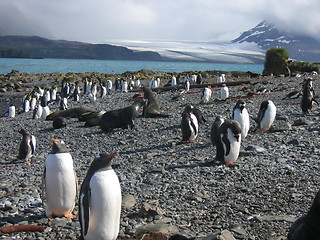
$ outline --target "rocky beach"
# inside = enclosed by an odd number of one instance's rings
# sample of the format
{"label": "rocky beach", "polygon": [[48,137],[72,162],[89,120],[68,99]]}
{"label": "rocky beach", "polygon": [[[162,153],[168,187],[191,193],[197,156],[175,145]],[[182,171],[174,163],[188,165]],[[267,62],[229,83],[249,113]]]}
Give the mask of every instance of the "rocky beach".
{"label": "rocky beach", "polygon": [[[112,75],[93,73],[63,75],[58,73],[46,74],[29,74],[12,72],[0,77],[0,127],[1,180],[0,187],[0,228],[15,225],[32,225],[45,227],[41,231],[25,232],[1,233],[0,239],[78,239],[80,235],[79,218],[56,218],[52,220],[47,219],[41,197],[44,161],[51,149],[51,139],[55,138],[64,140],[73,158],[80,186],[94,157],[99,153],[118,153],[112,164],[121,184],[123,201],[121,213],[119,239],[142,239],[149,232],[162,232],[168,236],[177,236],[189,239],[242,239],[269,239],[276,240],[285,239],[292,223],[307,212],[319,188],[320,176],[320,145],[319,141],[320,125],[319,106],[315,104],[310,114],[303,114],[300,107],[300,99],[283,99],[288,93],[301,89],[301,82],[308,77],[313,77],[316,96],[319,92],[319,75],[293,76],[292,77],[254,76],[250,73],[226,72],[227,83],[240,82],[229,86],[230,96],[226,101],[219,100],[219,86],[212,86],[212,99],[206,104],[200,104],[202,88],[191,86],[190,92],[170,91],[154,91],[156,99],[163,113],[168,114],[167,118],[136,118],[134,129],[117,129],[105,134],[98,126],[87,128],[78,119],[69,118],[65,128],[53,129],[51,121],[32,119],[32,112],[22,112],[22,98],[25,93],[31,91],[35,85],[42,87],[51,87],[54,83],[58,87],[64,77],[68,76],[81,82],[83,77],[94,78],[112,78]],[[256,123],[251,118],[251,128],[246,141],[241,142],[240,156],[232,166],[214,162],[216,151],[210,141],[210,128],[216,116],[232,117],[232,109],[238,99],[244,99],[251,117],[256,118],[262,100],[272,100],[277,108],[277,117],[270,130],[266,132],[256,131]],[[98,97],[94,103],[86,96],[82,96],[78,102],[69,99],[69,108],[78,107],[87,107],[106,111],[125,107],[131,105],[133,96],[143,91],[136,90],[124,93],[115,91],[103,98]],[[202,112],[207,122],[200,125],[198,139],[192,143],[180,144],[182,136],[180,125],[182,112],[186,104],[197,106]],[[22,135],[16,132],[22,128],[26,129],[37,138],[36,152],[30,163],[16,160]],[[142,71],[123,75],[124,77],[134,74],[142,79],[142,83],[147,86],[149,77],[153,75],[161,79],[162,86],[170,80],[171,73]],[[202,72],[203,84],[215,84],[218,72]],[[18,113],[15,118],[9,118],[4,115],[10,103],[15,104]],[[59,103],[50,104],[51,111],[59,111]],[[78,216],[78,203],[73,213]]]}

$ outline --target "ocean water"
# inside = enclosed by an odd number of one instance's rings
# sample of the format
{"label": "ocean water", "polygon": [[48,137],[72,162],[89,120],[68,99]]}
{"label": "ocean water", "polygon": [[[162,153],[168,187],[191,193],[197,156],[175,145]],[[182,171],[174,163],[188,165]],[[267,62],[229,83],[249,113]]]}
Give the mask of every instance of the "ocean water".
{"label": "ocean water", "polygon": [[81,73],[88,72],[111,73],[115,73],[119,74],[128,71],[137,71],[143,69],[147,69],[157,71],[172,72],[195,71],[211,71],[215,70],[228,71],[249,71],[261,74],[263,70],[263,64],[242,64],[220,63],[183,62],[169,62],[147,61],[98,60],[60,59],[26,59],[4,58],[0,58],[0,74],[6,74],[14,70],[18,70],[19,72],[32,73],[51,73],[55,72],[60,73],[66,73],[70,72]]}

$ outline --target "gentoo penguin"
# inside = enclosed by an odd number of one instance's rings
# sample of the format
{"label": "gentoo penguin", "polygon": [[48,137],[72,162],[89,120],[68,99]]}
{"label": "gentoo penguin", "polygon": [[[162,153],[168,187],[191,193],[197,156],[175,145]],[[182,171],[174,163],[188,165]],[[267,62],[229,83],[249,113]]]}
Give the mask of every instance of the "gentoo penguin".
{"label": "gentoo penguin", "polygon": [[212,91],[209,87],[205,87],[202,92],[201,99],[201,103],[208,103],[210,101],[212,93]]}
{"label": "gentoo penguin", "polygon": [[219,136],[218,134],[218,130],[224,121],[224,118],[221,116],[216,116],[215,120],[212,125],[211,128],[210,137],[213,147],[215,147],[218,141]]}
{"label": "gentoo penguin", "polygon": [[40,101],[41,101],[42,113],[41,117],[42,119],[46,119],[46,118],[51,112],[48,105],[47,106],[48,101],[47,100],[47,96],[45,95],[41,97]]}
{"label": "gentoo penguin", "polygon": [[216,156],[216,160],[219,161],[223,162],[228,165],[234,163],[237,159],[239,155],[241,140],[241,127],[240,125],[237,121],[233,120],[225,120],[219,128],[218,131],[218,136],[216,144],[216,148],[217,152]]}
{"label": "gentoo penguin", "polygon": [[16,109],[14,105],[10,105],[8,108],[8,117],[10,118],[14,118],[15,117],[15,113]]}
{"label": "gentoo penguin", "polygon": [[91,88],[91,92],[89,93],[89,97],[90,101],[95,102],[96,100],[97,92],[97,88],[96,83],[93,83]]}
{"label": "gentoo penguin", "polygon": [[37,103],[37,99],[35,95],[33,93],[31,96],[30,106],[30,110],[33,111],[34,111],[35,107],[36,109]]}
{"label": "gentoo penguin", "polygon": [[175,87],[177,85],[177,81],[175,76],[172,76],[171,81],[171,87]]}
{"label": "gentoo penguin", "polygon": [[288,240],[310,240],[319,239],[320,233],[320,190],[319,190],[314,199],[312,205],[310,209],[306,215],[302,217],[297,219],[292,225],[287,236]]}
{"label": "gentoo penguin", "polygon": [[24,129],[22,129],[18,131],[23,136],[20,144],[19,149],[18,159],[26,161],[29,161],[34,153],[36,148],[36,138]]}
{"label": "gentoo penguin", "polygon": [[302,97],[301,102],[301,108],[304,114],[308,114],[311,111],[313,103],[314,102],[318,104],[318,103],[314,98],[314,90],[312,84],[312,79],[306,79],[303,83]]}
{"label": "gentoo penguin", "polygon": [[229,96],[229,90],[226,84],[222,84],[222,87],[220,89],[220,97],[222,100],[226,100]]}
{"label": "gentoo penguin", "polygon": [[202,84],[202,76],[200,72],[197,76],[196,80],[196,84]]}
{"label": "gentoo penguin", "polygon": [[276,107],[272,101],[270,100],[266,100],[261,103],[260,108],[258,113],[258,117],[255,119],[258,124],[258,126],[261,130],[265,131],[269,130],[269,129],[273,122],[275,118],[276,114]]}
{"label": "gentoo penguin", "polygon": [[59,217],[63,216],[72,218],[75,217],[72,213],[73,209],[75,205],[75,201],[77,194],[77,178],[73,168],[73,161],[72,157],[67,148],[63,140],[52,139],[53,143],[52,147],[52,151],[47,156],[45,161],[45,165],[43,182],[45,190],[46,200],[46,214],[48,218],[52,218],[55,216]]}
{"label": "gentoo penguin", "polygon": [[185,142],[191,142],[195,141],[198,135],[199,128],[198,123],[197,117],[194,115],[193,110],[193,106],[191,105],[187,105],[184,110],[182,114],[181,126],[182,134],[182,141]]}
{"label": "gentoo penguin", "polygon": [[106,85],[106,83],[101,81],[100,84],[100,97],[103,98],[107,95],[107,90],[108,92]]}
{"label": "gentoo penguin", "polygon": [[120,224],[121,202],[122,202],[121,193],[121,187],[117,176],[111,166],[111,161],[115,154],[108,155],[104,153],[100,154],[94,159],[89,168],[86,176],[81,186],[79,201],[79,214],[81,229],[81,237],[86,240],[104,239],[109,240],[115,240],[118,236]]}
{"label": "gentoo penguin", "polygon": [[140,79],[136,79],[135,82],[134,87],[135,89],[139,89],[141,86],[141,84]]}
{"label": "gentoo penguin", "polygon": [[241,126],[241,138],[243,142],[246,138],[250,128],[250,121],[249,114],[246,108],[245,107],[246,103],[242,100],[238,100],[234,108],[233,109],[233,119],[239,122]]}

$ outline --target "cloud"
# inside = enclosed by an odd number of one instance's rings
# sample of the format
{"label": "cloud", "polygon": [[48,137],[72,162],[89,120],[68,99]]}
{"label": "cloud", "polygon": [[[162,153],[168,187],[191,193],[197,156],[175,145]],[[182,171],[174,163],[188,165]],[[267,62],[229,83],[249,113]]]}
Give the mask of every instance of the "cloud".
{"label": "cloud", "polygon": [[[243,32],[253,27],[265,19],[272,22],[283,29],[311,35],[320,39],[320,19],[318,15],[320,8],[320,1],[316,0],[223,0],[104,0],[57,0],[53,1],[45,0],[1,0],[0,5],[1,12],[8,12],[6,19],[12,21],[9,16],[22,16],[21,19],[29,19],[30,26],[37,26],[21,29],[16,25],[10,25],[11,30],[15,29],[23,33],[37,29],[42,29],[42,34],[51,35],[57,39],[62,39],[92,42],[103,42],[120,39],[131,40],[155,39],[178,40],[199,40],[224,41],[236,38]],[[0,31],[4,31],[5,24],[0,24]]]}

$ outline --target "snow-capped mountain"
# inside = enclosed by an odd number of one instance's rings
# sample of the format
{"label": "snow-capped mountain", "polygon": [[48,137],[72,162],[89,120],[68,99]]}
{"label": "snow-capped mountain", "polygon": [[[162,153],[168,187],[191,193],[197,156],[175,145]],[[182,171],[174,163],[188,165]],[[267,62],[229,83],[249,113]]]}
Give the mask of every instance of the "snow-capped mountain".
{"label": "snow-capped mountain", "polygon": [[261,49],[266,50],[272,47],[278,47],[285,48],[288,52],[291,58],[299,61],[316,62],[320,62],[320,42],[311,37],[305,36],[301,36],[282,31],[281,31],[271,24],[266,21],[263,21],[253,28],[247,31],[242,33],[241,36],[232,41],[234,43],[242,43],[247,42],[256,43]]}

